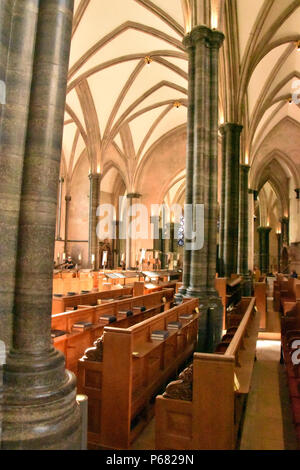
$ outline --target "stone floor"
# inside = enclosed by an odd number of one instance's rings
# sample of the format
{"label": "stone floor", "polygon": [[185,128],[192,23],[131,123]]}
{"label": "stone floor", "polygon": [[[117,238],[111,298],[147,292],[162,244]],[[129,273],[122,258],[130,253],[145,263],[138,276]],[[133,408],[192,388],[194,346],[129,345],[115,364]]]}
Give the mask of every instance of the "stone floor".
{"label": "stone floor", "polygon": [[297,450],[297,443],[293,425],[285,374],[284,366],[279,364],[280,354],[280,341],[259,340],[257,343],[257,360],[254,367],[253,373],[251,390],[248,397],[242,436],[240,446],[240,450]]}

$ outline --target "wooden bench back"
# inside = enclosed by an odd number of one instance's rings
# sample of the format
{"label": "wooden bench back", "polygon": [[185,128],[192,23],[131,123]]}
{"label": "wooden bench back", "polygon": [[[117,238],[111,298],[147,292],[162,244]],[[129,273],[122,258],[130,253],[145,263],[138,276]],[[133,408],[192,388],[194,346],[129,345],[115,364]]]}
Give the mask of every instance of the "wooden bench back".
{"label": "wooden bench back", "polygon": [[[193,353],[197,339],[197,329],[199,314],[194,312],[199,303],[198,299],[193,299],[128,328],[123,329],[111,326],[105,326],[104,332],[103,363],[96,364],[89,361],[79,361],[79,367],[78,388],[81,393],[86,393],[93,399],[89,401],[90,414],[94,416],[89,433],[89,441],[106,448],[127,449],[137,433],[141,430],[141,412],[147,413],[152,397],[186,359]],[[181,313],[193,313],[193,321],[182,321],[183,325],[182,330],[173,332],[165,341],[151,341],[151,332],[158,329],[167,329],[168,322],[177,321]],[[133,420],[137,420],[137,425],[133,427]],[[93,387],[86,386],[89,383],[94,383]],[[94,386],[97,382],[97,392]],[[98,375],[96,380],[96,369]]]}
{"label": "wooden bench back", "polygon": [[[169,399],[161,396],[156,397],[156,449],[195,450],[234,450],[237,437],[238,424],[241,418],[236,399],[238,395],[246,394],[249,390],[255,354],[256,342],[259,325],[259,314],[254,314],[255,298],[250,298],[247,305],[245,299],[244,305],[246,309],[242,320],[228,348],[224,355],[200,353],[194,353],[193,370],[193,397],[191,402],[182,400]],[[234,392],[235,376],[237,376],[240,384],[239,392]],[[238,356],[238,365],[236,360]]]}

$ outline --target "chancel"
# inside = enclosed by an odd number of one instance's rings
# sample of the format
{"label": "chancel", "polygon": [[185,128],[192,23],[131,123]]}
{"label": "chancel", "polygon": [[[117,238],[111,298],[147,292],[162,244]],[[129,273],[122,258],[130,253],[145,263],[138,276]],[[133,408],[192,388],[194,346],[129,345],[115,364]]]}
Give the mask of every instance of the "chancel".
{"label": "chancel", "polygon": [[300,448],[300,130],[300,1],[294,0],[0,0],[0,448],[10,450],[130,450],[133,456],[121,457],[115,452],[106,464],[139,466],[138,450],[295,450]]}

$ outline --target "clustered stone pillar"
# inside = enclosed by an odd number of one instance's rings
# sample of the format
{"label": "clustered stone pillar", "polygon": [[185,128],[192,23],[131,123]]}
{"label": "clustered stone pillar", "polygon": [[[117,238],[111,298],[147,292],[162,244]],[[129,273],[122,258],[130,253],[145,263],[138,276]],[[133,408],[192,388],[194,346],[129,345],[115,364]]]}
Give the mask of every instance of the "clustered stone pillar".
{"label": "clustered stone pillar", "polygon": [[69,217],[69,212],[70,208],[71,196],[70,195],[66,195],[65,198],[65,228],[64,247],[64,253],[67,254],[68,250],[68,235]]}
{"label": "clustered stone pillar", "polygon": [[277,265],[277,270],[280,274],[281,270],[281,257],[282,243],[282,239],[281,232],[277,232],[276,234],[277,238],[277,261],[278,267]]}
{"label": "clustered stone pillar", "polygon": [[231,274],[236,274],[238,270],[238,241],[239,219],[239,193],[240,189],[239,185],[240,175],[240,135],[243,127],[237,124],[231,123],[227,123],[220,127],[220,131],[223,137],[223,165],[222,163],[223,171],[222,180],[223,186],[222,190],[221,211],[221,236],[220,241],[221,247],[220,251],[222,258],[221,262],[222,270],[222,275],[230,278]]}
{"label": "clustered stone pillar", "polygon": [[[57,201],[57,185],[60,163],[69,54],[71,38],[73,11],[73,0],[41,0],[37,2],[22,2],[23,6],[29,3],[34,12],[38,7],[38,19],[30,98],[21,194],[18,240],[14,312],[13,343],[8,355],[4,371],[2,449],[80,449],[80,415],[76,400],[76,383],[74,375],[65,370],[65,362],[63,354],[54,348],[51,342],[52,279]],[[19,41],[27,42],[20,34]],[[19,16],[24,15],[20,9]]]}
{"label": "clustered stone pillar", "polygon": [[289,245],[289,218],[287,217],[283,217],[280,219],[281,225],[282,241],[283,245]]}
{"label": "clustered stone pillar", "polygon": [[[90,184],[89,210],[89,260],[90,264],[94,266],[94,269],[98,269],[100,260],[99,259],[99,251],[97,233],[96,231],[97,227],[97,209],[99,204],[100,182],[100,173],[95,173],[93,174],[89,174]],[[92,264],[92,255],[94,255],[94,261]]]}
{"label": "clustered stone pillar", "polygon": [[[186,187],[185,202],[187,205],[191,205],[193,201],[193,169],[194,147],[194,122],[195,100],[195,47],[189,35],[185,38],[184,42],[188,55],[188,101],[187,124],[187,144],[186,167]],[[182,286],[179,290],[180,295],[185,295],[189,286],[190,282],[191,258],[191,250],[184,249],[183,256],[183,267]],[[185,245],[190,242],[185,235]]]}
{"label": "clustered stone pillar", "polygon": [[[134,224],[133,225],[134,216],[132,214],[133,207],[141,197],[141,194],[135,193],[130,193],[126,195],[129,202],[128,213],[126,213],[126,223],[129,222],[129,227],[127,227],[126,259],[128,267],[135,267],[139,261],[139,259],[136,259],[137,254],[136,249],[136,234],[132,231]],[[129,218],[128,216],[129,213]]]}
{"label": "clustered stone pillar", "polygon": [[248,257],[248,238],[249,219],[248,200],[249,196],[248,189],[248,178],[250,167],[247,165],[240,165],[240,191],[239,212],[238,253],[238,273],[244,277],[244,281],[243,292],[244,296],[251,296],[252,287],[251,284],[251,277],[249,276]]}
{"label": "clustered stone pillar", "polygon": [[[186,202],[193,205],[194,210],[197,205],[204,205],[204,242],[202,248],[194,247],[188,254],[189,248],[186,238],[184,258],[184,284],[183,289],[188,297],[198,297],[200,301],[201,316],[199,321],[198,344],[197,351],[212,351],[220,339],[222,331],[222,305],[214,286],[216,270],[217,214],[217,169],[218,103],[218,61],[219,49],[224,39],[224,35],[220,32],[201,25],[194,28],[184,39],[184,43],[189,53],[189,61],[194,61],[189,67],[189,107],[193,105],[188,114],[188,129],[187,176],[187,195]],[[189,222],[185,215],[185,224]]]}
{"label": "clustered stone pillar", "polygon": [[61,240],[61,217],[62,199],[62,194],[64,179],[62,176],[60,179],[59,177],[59,182],[58,201],[57,222],[57,237],[56,235],[57,240]]}
{"label": "clustered stone pillar", "polygon": [[13,313],[18,224],[24,153],[28,115],[28,106],[32,74],[32,67],[34,54],[35,36],[38,12],[38,0],[18,1],[14,2],[3,0],[0,4],[0,78],[5,84],[5,103],[0,106],[1,111],[0,118],[0,159],[1,163],[0,180],[0,253],[0,340],[4,341],[7,349],[11,346],[12,334]]}
{"label": "clustered stone pillar", "polygon": [[259,236],[259,252],[260,268],[261,272],[267,274],[269,271],[269,236],[271,229],[272,231],[271,227],[260,227],[256,230],[258,230]]}

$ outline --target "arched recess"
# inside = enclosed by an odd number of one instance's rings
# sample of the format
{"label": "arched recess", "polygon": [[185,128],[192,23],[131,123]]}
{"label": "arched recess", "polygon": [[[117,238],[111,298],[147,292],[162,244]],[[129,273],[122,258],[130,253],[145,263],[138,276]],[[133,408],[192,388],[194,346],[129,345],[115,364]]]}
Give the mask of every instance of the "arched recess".
{"label": "arched recess", "polygon": [[274,148],[271,152],[264,156],[263,153],[258,151],[257,154],[252,163],[249,175],[249,184],[250,188],[254,189],[258,189],[259,179],[264,170],[272,161],[276,161],[280,166],[286,177],[291,179],[291,183],[296,187],[300,184],[300,180],[299,173],[296,166],[288,155],[278,148]]}

